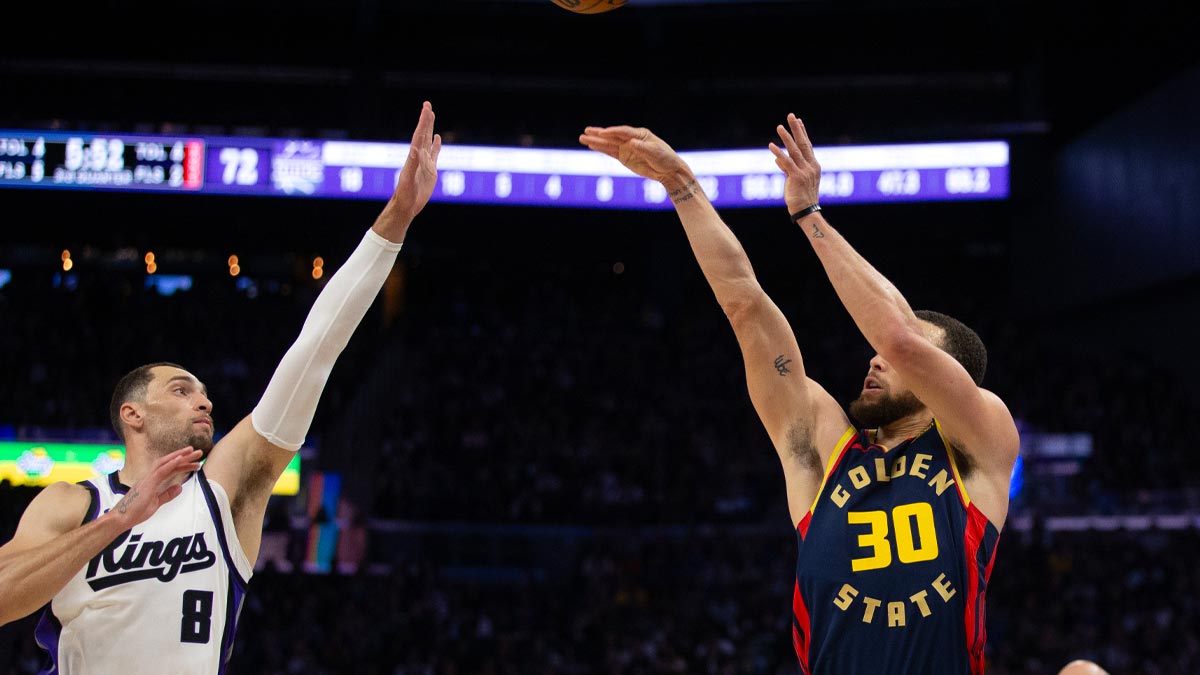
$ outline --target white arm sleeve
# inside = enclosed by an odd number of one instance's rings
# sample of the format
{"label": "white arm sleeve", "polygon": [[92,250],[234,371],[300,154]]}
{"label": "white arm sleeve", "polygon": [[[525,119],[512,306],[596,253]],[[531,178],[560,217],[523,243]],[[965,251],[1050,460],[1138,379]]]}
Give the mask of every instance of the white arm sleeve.
{"label": "white arm sleeve", "polygon": [[365,237],[343,266],[333,275],[315,301],[298,338],[285,354],[251,416],[254,429],[274,445],[294,451],[301,447],[312,421],[318,401],[335,361],[375,298],[392,268],[401,244],[390,242],[369,229]]}

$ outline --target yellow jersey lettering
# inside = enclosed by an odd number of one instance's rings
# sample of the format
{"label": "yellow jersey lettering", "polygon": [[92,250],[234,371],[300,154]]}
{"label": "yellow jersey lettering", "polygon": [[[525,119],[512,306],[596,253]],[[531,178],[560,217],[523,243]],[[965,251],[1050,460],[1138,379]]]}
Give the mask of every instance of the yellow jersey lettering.
{"label": "yellow jersey lettering", "polygon": [[953,479],[949,477],[946,470],[942,469],[928,482],[929,486],[934,487],[938,496],[941,496],[946,489],[955,483]]}
{"label": "yellow jersey lettering", "polygon": [[903,602],[897,601],[888,603],[888,627],[905,627],[905,606]]}
{"label": "yellow jersey lettering", "polygon": [[840,508],[844,508],[850,496],[849,492],[840,484],[837,484],[831,492],[831,500]]}
{"label": "yellow jersey lettering", "polygon": [[946,603],[956,594],[956,590],[951,587],[951,583],[945,578],[947,574],[943,573],[931,584],[934,588],[941,596]]}
{"label": "yellow jersey lettering", "polygon": [[915,457],[911,468],[909,474],[923,480],[926,478],[926,472],[929,467],[929,463],[933,458],[932,454],[918,453]]}
{"label": "yellow jersey lettering", "polygon": [[906,457],[902,455],[896,459],[891,468],[890,478],[899,478],[904,476],[906,468]]}
{"label": "yellow jersey lettering", "polygon": [[871,483],[870,478],[865,468],[861,466],[856,466],[847,473],[856,489],[862,489]]}
{"label": "yellow jersey lettering", "polygon": [[838,597],[833,601],[836,606],[843,611],[847,610],[852,603],[854,597],[858,595],[858,591],[850,584],[846,583],[842,587],[839,592]]}
{"label": "yellow jersey lettering", "polygon": [[916,604],[923,618],[931,615],[931,611],[926,600],[928,593],[925,589],[909,597],[909,600]]}
{"label": "yellow jersey lettering", "polygon": [[871,623],[876,609],[882,605],[882,601],[872,598],[864,596],[863,601],[866,607],[864,611],[863,620],[864,623]]}
{"label": "yellow jersey lettering", "polygon": [[874,458],[876,480],[879,482],[888,482],[892,479],[888,474],[885,467],[885,463],[883,458]]}
{"label": "yellow jersey lettering", "polygon": [[873,556],[852,559],[852,572],[858,572],[884,568],[890,565],[892,561],[891,547],[887,538],[888,530],[888,518],[885,511],[868,511],[863,512],[853,511],[847,513],[847,521],[849,525],[867,524],[871,531],[858,535],[858,547],[873,549]]}
{"label": "yellow jersey lettering", "polygon": [[[932,506],[926,502],[916,502],[897,506],[893,511],[895,538],[898,559],[904,563],[913,563],[937,559],[939,552]],[[915,518],[920,548],[915,547],[912,522]]]}

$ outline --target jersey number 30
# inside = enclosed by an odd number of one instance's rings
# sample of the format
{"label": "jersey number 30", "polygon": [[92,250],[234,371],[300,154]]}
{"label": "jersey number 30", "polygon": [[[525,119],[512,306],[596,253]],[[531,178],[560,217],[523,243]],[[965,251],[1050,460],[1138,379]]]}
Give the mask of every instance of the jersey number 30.
{"label": "jersey number 30", "polygon": [[204,644],[209,643],[211,631],[211,619],[213,607],[213,591],[187,590],[183,594],[181,633],[181,642]]}
{"label": "jersey number 30", "polygon": [[[924,502],[917,502],[893,507],[890,520],[894,524],[895,546],[899,561],[906,564],[932,560],[938,558],[938,546],[931,504]],[[884,511],[849,511],[847,515],[849,525],[869,525],[869,531],[858,536],[858,546],[872,550],[872,555],[851,560],[852,571],[857,572],[885,568],[892,564],[892,546],[889,537],[888,514]],[[914,538],[914,520],[917,539]]]}

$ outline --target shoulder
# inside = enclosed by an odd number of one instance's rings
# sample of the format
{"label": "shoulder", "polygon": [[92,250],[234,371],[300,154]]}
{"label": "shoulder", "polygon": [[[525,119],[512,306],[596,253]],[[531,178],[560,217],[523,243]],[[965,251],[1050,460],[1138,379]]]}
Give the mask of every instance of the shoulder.
{"label": "shoulder", "polygon": [[5,548],[12,549],[23,548],[27,545],[33,546],[81,527],[92,502],[91,492],[82,485],[60,482],[56,482],[43,489],[32,501],[23,514],[13,539]]}
{"label": "shoulder", "polygon": [[79,526],[91,505],[94,493],[82,484],[69,483],[60,481],[52,484],[43,489],[31,503],[26,513],[35,512],[56,520],[61,519],[75,524],[69,530]]}
{"label": "shoulder", "polygon": [[90,505],[93,492],[82,484],[59,481],[44,488],[35,498],[31,504],[31,507],[36,504],[40,506],[71,510],[76,508],[85,509]]}

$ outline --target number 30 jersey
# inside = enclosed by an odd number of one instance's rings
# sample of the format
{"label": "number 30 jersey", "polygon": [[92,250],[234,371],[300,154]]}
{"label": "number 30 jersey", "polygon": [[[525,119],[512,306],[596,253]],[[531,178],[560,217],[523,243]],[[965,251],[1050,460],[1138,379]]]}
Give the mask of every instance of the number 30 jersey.
{"label": "number 30 jersey", "polygon": [[[207,479],[202,471],[187,478],[181,495],[161,507],[151,518],[119,536],[78,572],[51,601],[36,627],[36,641],[48,654],[48,662],[40,673],[68,675],[118,673],[133,675],[211,675],[224,672],[232,647],[236,622],[252,567],[238,542],[226,493],[220,485]],[[114,474],[80,483],[91,491],[92,500],[85,524],[115,506],[128,490]]]}
{"label": "number 30 jersey", "polygon": [[848,428],[830,461],[813,507],[797,526],[799,552],[793,602],[793,641],[804,675],[982,675],[984,667],[985,595],[1000,532],[969,500],[952,450],[935,421],[925,432],[890,449],[873,443],[871,433]]}

